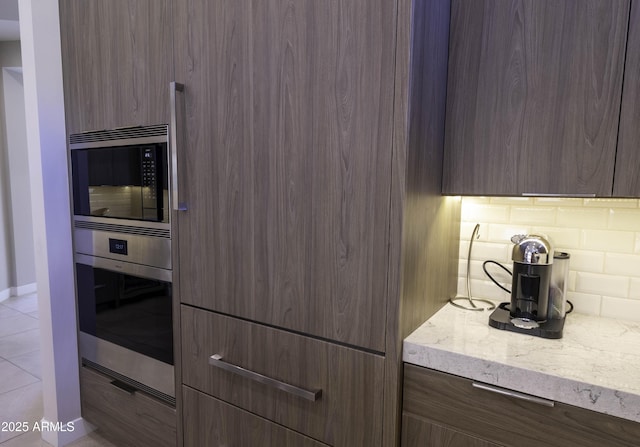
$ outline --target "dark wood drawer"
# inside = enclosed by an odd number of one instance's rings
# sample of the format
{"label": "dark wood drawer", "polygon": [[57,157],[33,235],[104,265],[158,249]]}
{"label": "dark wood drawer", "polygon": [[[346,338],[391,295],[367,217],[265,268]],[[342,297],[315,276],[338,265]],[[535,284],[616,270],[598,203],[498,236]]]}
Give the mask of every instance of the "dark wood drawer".
{"label": "dark wood drawer", "polygon": [[131,394],[111,384],[113,379],[87,367],[82,367],[80,373],[82,412],[83,418],[96,425],[109,438],[118,446],[127,447],[153,446],[172,447],[176,446],[176,413],[175,409],[156,399],[141,392],[135,392]]}
{"label": "dark wood drawer", "polygon": [[444,427],[411,414],[404,412],[402,419],[402,447],[424,447],[428,446],[439,447],[500,447],[498,445],[485,440],[473,437],[456,430]]}
{"label": "dark wood drawer", "polygon": [[184,418],[185,422],[184,435],[184,447],[212,446],[239,447],[326,447],[326,445],[310,438],[219,400],[185,386],[183,390]]}
{"label": "dark wood drawer", "polygon": [[403,414],[416,416],[485,440],[506,446],[523,447],[538,447],[542,445],[550,447],[628,447],[637,446],[640,438],[640,424],[619,418],[556,402],[550,407],[476,388],[470,380],[412,365],[405,364],[404,377]]}
{"label": "dark wood drawer", "polygon": [[[181,314],[183,378],[184,384],[325,443],[338,447],[377,446],[381,442],[383,367],[384,359],[380,356],[304,336],[183,305]],[[235,365],[282,383],[310,391],[322,390],[316,401],[311,401],[268,384],[210,365],[210,357],[215,354],[220,355],[225,365]]]}

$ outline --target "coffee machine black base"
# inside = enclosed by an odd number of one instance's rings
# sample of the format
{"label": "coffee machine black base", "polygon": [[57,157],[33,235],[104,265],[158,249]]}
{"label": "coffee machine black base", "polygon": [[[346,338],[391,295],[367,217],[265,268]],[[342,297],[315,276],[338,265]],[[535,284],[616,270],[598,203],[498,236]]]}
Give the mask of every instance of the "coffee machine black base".
{"label": "coffee machine black base", "polygon": [[563,330],[565,319],[553,319],[539,324],[539,327],[529,329],[516,326],[511,322],[511,318],[509,310],[505,307],[511,303],[506,302],[500,304],[492,313],[489,317],[489,325],[494,328],[550,339],[558,339],[562,338]]}

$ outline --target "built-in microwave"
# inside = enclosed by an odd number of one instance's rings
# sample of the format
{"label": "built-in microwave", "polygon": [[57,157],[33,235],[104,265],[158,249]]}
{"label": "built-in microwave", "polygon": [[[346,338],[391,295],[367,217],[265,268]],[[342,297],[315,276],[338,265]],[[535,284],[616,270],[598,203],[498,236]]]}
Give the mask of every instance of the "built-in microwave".
{"label": "built-in microwave", "polygon": [[73,194],[75,253],[100,257],[171,270],[171,237],[169,183],[169,163],[167,155],[168,139],[168,125],[155,125],[71,134],[69,141],[71,161],[71,179]]}
{"label": "built-in microwave", "polygon": [[74,215],[89,218],[106,218],[132,221],[135,226],[137,222],[146,222],[169,223],[169,184],[167,151],[168,139],[168,125],[163,125],[134,127],[74,134],[70,136],[73,200]]}

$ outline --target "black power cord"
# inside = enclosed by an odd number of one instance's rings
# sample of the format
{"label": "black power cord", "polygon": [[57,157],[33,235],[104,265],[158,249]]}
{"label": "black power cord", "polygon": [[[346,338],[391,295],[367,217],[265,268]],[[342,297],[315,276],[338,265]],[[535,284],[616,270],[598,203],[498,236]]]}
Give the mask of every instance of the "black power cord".
{"label": "black power cord", "polygon": [[483,270],[485,273],[493,283],[503,290],[508,293],[512,293],[510,292],[512,291],[503,286],[499,283],[497,281],[488,271],[486,267],[487,264],[494,264],[500,267],[501,268],[511,276],[513,275],[511,271],[508,268],[501,264],[493,260],[488,260],[483,262],[482,266]]}

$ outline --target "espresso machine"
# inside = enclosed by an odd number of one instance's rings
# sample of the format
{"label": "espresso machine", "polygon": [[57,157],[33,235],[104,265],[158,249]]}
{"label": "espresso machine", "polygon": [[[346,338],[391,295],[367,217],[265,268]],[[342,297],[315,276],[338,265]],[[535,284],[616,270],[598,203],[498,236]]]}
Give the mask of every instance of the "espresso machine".
{"label": "espresso machine", "polygon": [[510,302],[501,304],[490,316],[489,321],[490,326],[500,329],[553,339],[561,338],[565,320],[566,288],[568,273],[569,254],[562,252],[555,253],[550,243],[545,237],[537,235],[517,235],[510,238],[514,245],[512,252],[513,270]]}

